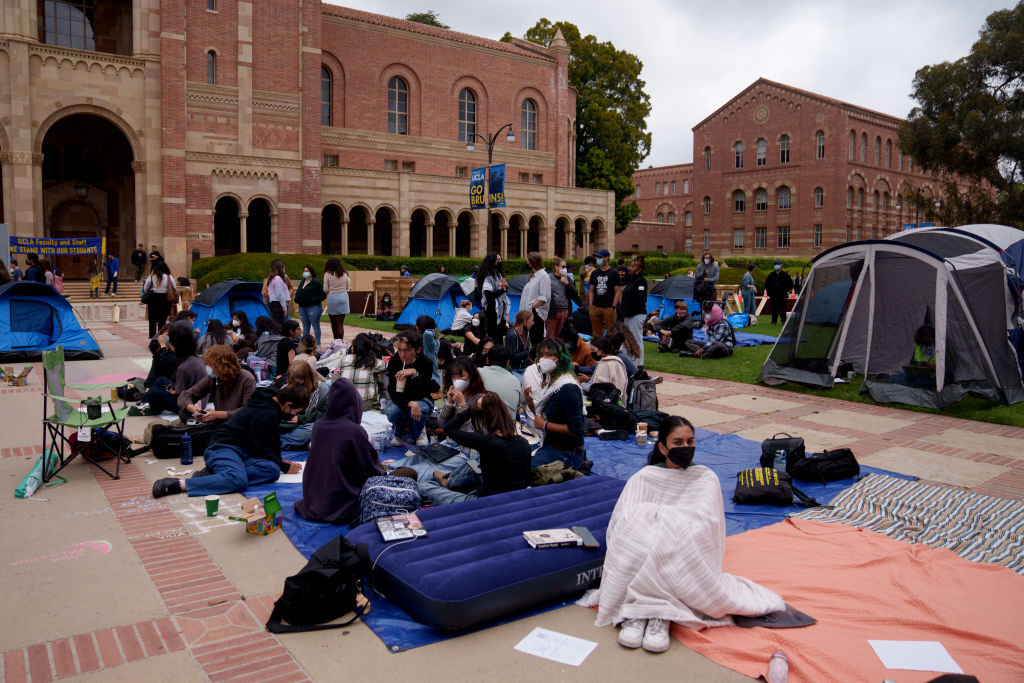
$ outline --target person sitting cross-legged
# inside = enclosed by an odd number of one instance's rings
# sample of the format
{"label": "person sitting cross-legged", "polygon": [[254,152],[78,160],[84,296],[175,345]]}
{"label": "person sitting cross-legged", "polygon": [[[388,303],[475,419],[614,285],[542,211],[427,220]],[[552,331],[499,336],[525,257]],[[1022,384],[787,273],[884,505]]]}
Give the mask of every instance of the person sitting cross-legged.
{"label": "person sitting cross-legged", "polygon": [[692,338],[693,329],[700,324],[696,319],[689,316],[686,300],[677,300],[674,305],[674,315],[665,318],[654,323],[653,330],[659,338],[659,352],[677,352],[685,350],[685,343]]}
{"label": "person sitting cross-legged", "polygon": [[679,356],[688,356],[707,359],[732,356],[735,344],[735,337],[731,327],[724,313],[718,304],[713,304],[705,319],[704,329],[709,340],[703,344],[694,339],[687,340],[684,345],[685,350],[680,352]]}
{"label": "person sitting cross-legged", "polygon": [[417,445],[427,445],[427,438],[423,429],[433,410],[432,394],[439,390],[438,384],[433,380],[433,364],[422,352],[422,339],[417,331],[410,329],[394,337],[395,354],[391,358],[387,366],[388,388],[388,403],[384,412],[395,428],[396,446],[400,438],[407,437],[417,441]]}
{"label": "person sitting cross-legged", "polygon": [[248,403],[214,431],[205,453],[205,467],[192,475],[191,479],[163,478],[154,482],[152,491],[154,498],[185,492],[191,497],[240,492],[249,487],[276,481],[282,473],[299,473],[301,464],[282,460],[279,424],[282,419],[287,420],[302,410],[308,402],[309,397],[304,385],[287,385],[275,394],[267,389],[256,389]]}

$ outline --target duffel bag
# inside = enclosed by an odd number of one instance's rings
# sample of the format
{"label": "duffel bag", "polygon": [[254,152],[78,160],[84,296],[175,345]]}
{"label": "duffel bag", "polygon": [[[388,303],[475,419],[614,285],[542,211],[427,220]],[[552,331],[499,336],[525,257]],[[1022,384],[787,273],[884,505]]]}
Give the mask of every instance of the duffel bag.
{"label": "duffel bag", "polygon": [[785,462],[787,472],[789,471],[791,464],[805,457],[805,446],[803,438],[791,436],[785,433],[778,433],[769,439],[765,439],[762,443],[762,452],[760,462],[761,468],[774,468],[776,461],[781,460]]}
{"label": "duffel bag", "polygon": [[214,431],[218,425],[214,423],[209,424],[187,425],[183,424],[165,425],[154,425],[152,429],[152,438],[150,446],[155,457],[161,459],[180,458],[181,452],[180,444],[182,436],[187,432],[190,436],[192,441],[192,457],[199,457],[204,455]]}
{"label": "duffel bag", "polygon": [[733,501],[738,504],[789,506],[794,504],[794,495],[798,497],[800,507],[815,507],[819,505],[816,501],[800,491],[792,484],[791,477],[786,473],[771,468],[764,467],[739,471]]}
{"label": "duffel bag", "polygon": [[791,465],[787,465],[787,472],[796,480],[824,483],[856,477],[860,474],[860,467],[850,448],[841,448],[797,460]]}

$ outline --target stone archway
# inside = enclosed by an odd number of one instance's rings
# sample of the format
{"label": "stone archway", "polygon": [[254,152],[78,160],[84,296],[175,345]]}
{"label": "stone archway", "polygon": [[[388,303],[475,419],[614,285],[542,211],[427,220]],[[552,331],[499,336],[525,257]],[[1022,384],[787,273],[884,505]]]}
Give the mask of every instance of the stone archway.
{"label": "stone archway", "polygon": [[344,250],[342,234],[342,213],[340,207],[331,203],[322,209],[321,220],[321,254],[342,254]]}
{"label": "stone archway", "polygon": [[424,209],[418,209],[412,212],[409,223],[409,255],[413,257],[422,257],[427,255],[427,232],[432,226],[428,228],[429,216]]}
{"label": "stone archway", "polygon": [[394,222],[392,213],[390,209],[386,207],[382,207],[376,210],[374,228],[374,247],[373,254],[383,256],[390,256],[394,254],[393,243],[394,228],[393,227]]}
{"label": "stone archway", "polygon": [[[433,237],[433,245],[432,256],[439,257],[449,256],[451,253],[451,215],[445,210],[441,210],[436,213],[434,218]],[[463,253],[468,255],[468,251]]]}
{"label": "stone archway", "polygon": [[555,255],[564,258],[569,258],[570,254],[567,250],[568,219],[561,217],[556,220],[554,234],[555,245],[554,250]]}
{"label": "stone archway", "polygon": [[248,208],[246,239],[246,252],[268,253],[272,252],[272,209],[270,203],[262,198],[257,198],[250,201]]}
{"label": "stone archway", "polygon": [[347,253],[354,254],[368,254],[368,224],[369,214],[366,208],[360,205],[352,207],[349,211],[348,236],[348,249]]}
{"label": "stone archway", "polygon": [[214,212],[214,256],[228,255],[241,252],[240,208],[236,198],[229,196],[223,196],[216,202]]}
{"label": "stone archway", "polygon": [[457,218],[457,223],[455,231],[455,251],[456,255],[469,256],[471,253],[472,234],[474,225],[474,215],[469,211],[461,211]]}

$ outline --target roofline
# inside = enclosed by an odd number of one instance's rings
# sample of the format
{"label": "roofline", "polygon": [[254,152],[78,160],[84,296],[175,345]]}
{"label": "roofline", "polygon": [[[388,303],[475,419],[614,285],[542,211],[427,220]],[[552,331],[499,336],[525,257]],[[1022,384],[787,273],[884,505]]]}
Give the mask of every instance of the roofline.
{"label": "roofline", "polygon": [[693,168],[693,162],[688,162],[690,163],[676,164],[646,168],[635,169],[633,173],[635,174],[642,173],[651,173],[668,170],[669,169],[682,169],[688,167]]}
{"label": "roofline", "polygon": [[906,119],[866,108],[844,101],[832,98],[761,77],[755,81],[727,101],[717,109],[690,129],[695,131],[720,113],[745,94],[759,85],[767,85],[779,88],[831,105],[872,116],[884,118],[896,123],[904,123]]}

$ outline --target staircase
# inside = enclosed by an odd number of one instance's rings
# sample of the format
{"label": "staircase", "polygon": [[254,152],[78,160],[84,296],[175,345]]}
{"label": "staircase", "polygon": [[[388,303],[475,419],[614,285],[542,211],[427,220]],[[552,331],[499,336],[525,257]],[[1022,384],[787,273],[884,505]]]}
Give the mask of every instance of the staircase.
{"label": "staircase", "polygon": [[118,292],[117,296],[107,296],[103,294],[106,284],[100,288],[100,299],[89,299],[89,284],[87,280],[64,280],[64,295],[72,304],[89,303],[115,303],[124,304],[139,303],[141,283],[135,283],[131,281],[119,281]]}

